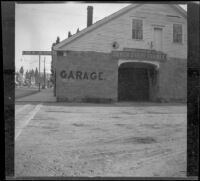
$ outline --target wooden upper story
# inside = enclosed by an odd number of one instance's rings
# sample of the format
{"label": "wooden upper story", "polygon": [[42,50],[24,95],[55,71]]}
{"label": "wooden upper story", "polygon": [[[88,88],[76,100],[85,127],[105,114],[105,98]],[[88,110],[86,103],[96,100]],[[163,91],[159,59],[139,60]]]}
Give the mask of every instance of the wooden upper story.
{"label": "wooden upper story", "polygon": [[168,57],[171,57],[187,59],[187,16],[185,11],[181,8],[176,5],[160,4],[139,4],[128,6],[96,23],[65,40],[64,40],[54,47],[54,50],[59,51],[63,50],[84,51],[109,52],[116,50],[122,50],[125,48],[135,48],[153,50],[157,50],[167,54]]}

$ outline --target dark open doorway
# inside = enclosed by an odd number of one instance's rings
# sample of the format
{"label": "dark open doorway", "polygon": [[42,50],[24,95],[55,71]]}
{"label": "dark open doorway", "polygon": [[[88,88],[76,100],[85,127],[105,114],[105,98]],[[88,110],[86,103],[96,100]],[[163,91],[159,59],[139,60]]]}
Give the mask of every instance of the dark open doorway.
{"label": "dark open doorway", "polygon": [[118,100],[121,101],[149,101],[150,99],[150,73],[154,68],[152,65],[146,64],[144,63],[128,62],[120,65],[118,72]]}

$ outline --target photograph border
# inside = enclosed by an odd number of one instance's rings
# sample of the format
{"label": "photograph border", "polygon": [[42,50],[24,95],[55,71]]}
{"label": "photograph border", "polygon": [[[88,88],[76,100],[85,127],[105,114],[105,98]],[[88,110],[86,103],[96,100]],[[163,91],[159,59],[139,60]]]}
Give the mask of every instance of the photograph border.
{"label": "photograph border", "polygon": [[[46,180],[44,179],[53,180],[76,180],[85,179],[90,180],[94,179],[103,180],[107,179],[126,180],[164,180],[168,179],[179,180],[194,180],[198,179],[199,159],[199,119],[200,99],[200,95],[199,91],[200,87],[199,83],[200,77],[200,69],[199,32],[200,26],[199,17],[199,13],[200,6],[198,2],[180,1],[167,1],[168,4],[187,4],[188,38],[188,47],[187,70],[188,74],[187,81],[187,177],[19,177],[15,178],[14,175],[14,129],[15,125],[14,121],[15,109],[15,85],[14,81],[15,67],[15,3],[28,3],[32,4],[37,3],[63,3],[67,1],[1,1],[2,19],[2,38],[3,60],[3,75],[4,97],[4,123],[5,145],[5,176],[7,180],[41,180],[39,179]],[[79,3],[151,3],[162,4],[167,3],[164,1],[120,1],[86,1],[82,2]],[[190,80],[195,79],[193,76],[193,72],[198,72],[197,84],[191,84]]]}

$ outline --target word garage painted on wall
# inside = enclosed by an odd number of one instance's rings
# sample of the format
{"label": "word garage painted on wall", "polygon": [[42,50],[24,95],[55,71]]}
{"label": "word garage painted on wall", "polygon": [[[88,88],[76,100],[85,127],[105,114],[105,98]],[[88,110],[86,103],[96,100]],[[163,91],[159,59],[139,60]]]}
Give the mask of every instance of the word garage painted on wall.
{"label": "word garage painted on wall", "polygon": [[91,73],[87,72],[77,71],[72,71],[72,70],[68,72],[67,72],[64,70],[63,69],[60,73],[60,77],[63,79],[68,79],[68,80],[72,79],[81,80],[106,80],[102,77],[103,73],[104,72],[89,72]]}

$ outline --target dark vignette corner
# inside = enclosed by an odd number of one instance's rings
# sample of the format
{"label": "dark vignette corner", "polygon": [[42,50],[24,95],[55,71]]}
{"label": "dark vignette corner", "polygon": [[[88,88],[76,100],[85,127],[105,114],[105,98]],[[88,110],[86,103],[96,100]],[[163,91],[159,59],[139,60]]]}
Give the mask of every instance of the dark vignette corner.
{"label": "dark vignette corner", "polygon": [[3,75],[4,97],[4,120],[5,150],[5,176],[14,176],[14,89],[15,91],[14,82],[14,76],[15,68],[14,64],[15,50],[15,2],[13,1],[7,2],[3,1],[2,3],[1,1],[2,23],[2,39],[3,61]]}
{"label": "dark vignette corner", "polygon": [[188,17],[188,66],[187,95],[187,110],[188,108],[187,117],[187,176],[198,176],[198,168],[199,162],[198,164],[199,156],[199,122],[200,116],[199,118],[200,104],[200,84],[199,86],[200,80],[200,58],[199,53],[200,55],[199,46],[199,32],[200,28],[199,13],[200,6],[196,3],[188,3],[188,11],[187,9]]}

